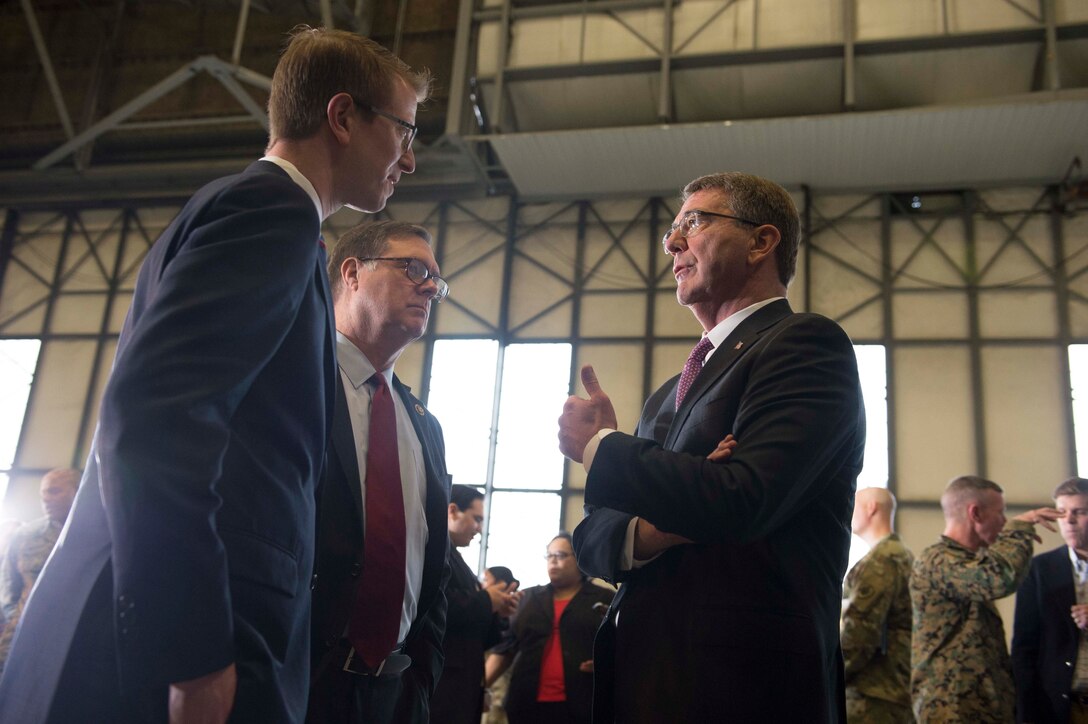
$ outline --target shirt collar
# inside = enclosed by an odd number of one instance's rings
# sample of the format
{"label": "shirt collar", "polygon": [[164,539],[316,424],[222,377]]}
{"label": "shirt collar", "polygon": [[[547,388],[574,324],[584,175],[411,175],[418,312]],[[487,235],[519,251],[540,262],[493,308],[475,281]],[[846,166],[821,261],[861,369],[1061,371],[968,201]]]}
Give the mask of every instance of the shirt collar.
{"label": "shirt collar", "polygon": [[259,160],[275,164],[280,167],[289,175],[291,179],[305,191],[315,206],[318,217],[323,222],[325,218],[320,199],[313,184],[290,162],[280,157],[266,155]]}
{"label": "shirt collar", "polygon": [[1074,575],[1081,584],[1088,582],[1088,561],[1081,559],[1073,548],[1067,546],[1070,559],[1073,567]]}
{"label": "shirt collar", "polygon": [[[376,371],[373,365],[362,351],[357,348],[353,342],[337,330],[337,351],[338,365],[357,391],[362,385],[374,375]],[[385,377],[387,385],[392,385],[393,367],[382,371],[383,378]]]}
{"label": "shirt collar", "polygon": [[785,298],[780,296],[776,296],[760,301],[732,314],[705,334],[714,346],[714,350],[708,353],[707,359],[743,321],[760,309],[774,302]]}

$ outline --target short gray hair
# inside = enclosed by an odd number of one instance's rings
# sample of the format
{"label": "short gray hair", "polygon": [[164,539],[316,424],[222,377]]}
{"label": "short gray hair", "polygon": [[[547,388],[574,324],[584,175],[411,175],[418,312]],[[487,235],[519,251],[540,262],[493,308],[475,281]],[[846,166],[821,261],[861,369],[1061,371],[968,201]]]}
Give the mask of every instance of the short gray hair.
{"label": "short gray hair", "polygon": [[700,177],[687,184],[683,189],[681,199],[685,201],[696,192],[704,190],[715,190],[728,194],[733,213],[741,217],[777,228],[781,236],[775,255],[780,280],[783,285],[788,285],[795,273],[801,234],[799,214],[791,196],[784,188],[772,181],[756,176],[739,172],[723,172]]}

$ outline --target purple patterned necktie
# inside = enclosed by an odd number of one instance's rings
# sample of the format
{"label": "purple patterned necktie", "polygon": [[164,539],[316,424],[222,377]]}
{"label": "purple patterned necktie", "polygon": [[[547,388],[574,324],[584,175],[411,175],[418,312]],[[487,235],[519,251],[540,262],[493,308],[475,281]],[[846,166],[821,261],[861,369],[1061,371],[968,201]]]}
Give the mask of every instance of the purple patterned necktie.
{"label": "purple patterned necktie", "polygon": [[714,347],[708,336],[704,336],[693,349],[686,362],[678,384],[676,396],[676,410],[680,407],[690,387],[702,369],[705,357]]}

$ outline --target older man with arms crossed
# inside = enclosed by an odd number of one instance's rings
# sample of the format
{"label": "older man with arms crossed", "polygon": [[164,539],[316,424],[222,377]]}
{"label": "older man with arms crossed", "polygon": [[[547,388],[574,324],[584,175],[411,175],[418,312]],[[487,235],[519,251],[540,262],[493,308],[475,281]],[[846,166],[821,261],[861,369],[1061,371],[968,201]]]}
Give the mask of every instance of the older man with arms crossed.
{"label": "older man with arms crossed", "polygon": [[394,365],[406,347],[425,333],[432,306],[449,293],[431,250],[429,233],[421,226],[391,221],[364,223],[343,234],[333,251],[328,265],[334,299],[340,376],[328,463],[320,501],[313,621],[313,677],[307,721],[316,724],[356,723],[425,724],[428,720],[428,702],[442,669],[442,645],[446,616],[445,582],[448,577],[446,518],[449,490],[443,435],[439,423],[394,374]]}
{"label": "older man with arms crossed", "polygon": [[103,398],[95,442],[68,526],[31,596],[0,689],[0,722],[60,722],[193,721],[298,722],[304,715],[307,690],[311,571],[314,555],[314,488],[323,466],[336,384],[333,326],[320,223],[344,204],[372,212],[382,209],[401,175],[415,170],[411,144],[416,106],[427,94],[429,82],[376,43],[351,33],[303,28],[293,35],[273,74],[269,103],[270,139],[266,156],[235,176],[220,179],[199,190],[154,244],[143,264]]}
{"label": "older man with arms crossed", "polygon": [[[684,369],[647,399],[635,436],[616,431],[616,413],[589,366],[581,372],[590,399],[569,398],[560,421],[560,450],[589,470],[585,496],[588,515],[573,534],[580,566],[589,574],[623,584],[596,639],[594,721],[603,722],[716,721],[842,721],[844,714],[843,673],[838,641],[841,584],[848,558],[851,506],[864,446],[864,415],[853,347],[841,327],[819,315],[794,313],[784,297],[795,268],[800,235],[799,217],[790,195],[771,181],[736,172],[696,178],[683,191],[683,206],[663,240],[677,282],[677,301],[690,309],[705,331]],[[729,459],[719,463],[707,459],[729,432],[741,443]]]}

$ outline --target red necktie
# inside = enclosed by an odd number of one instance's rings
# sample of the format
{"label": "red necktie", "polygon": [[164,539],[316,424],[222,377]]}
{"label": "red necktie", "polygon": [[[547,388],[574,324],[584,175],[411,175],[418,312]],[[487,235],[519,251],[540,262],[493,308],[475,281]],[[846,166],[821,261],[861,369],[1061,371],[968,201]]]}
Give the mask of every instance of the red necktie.
{"label": "red necktie", "polygon": [[366,382],[373,386],[365,480],[365,527],[362,571],[356,589],[355,605],[348,629],[348,637],[356,652],[370,668],[376,668],[393,650],[397,644],[404,599],[406,558],[406,532],[403,496],[399,464],[395,410],[390,390],[382,374],[377,373]]}
{"label": "red necktie", "polygon": [[678,384],[676,396],[676,410],[680,407],[691,385],[702,369],[706,355],[713,349],[713,343],[705,335],[691,352],[686,362]]}

